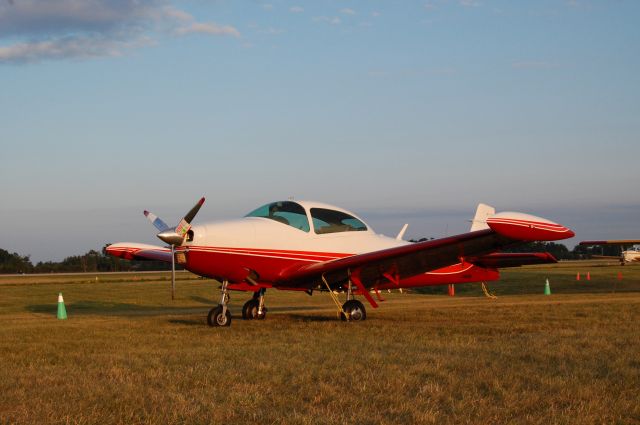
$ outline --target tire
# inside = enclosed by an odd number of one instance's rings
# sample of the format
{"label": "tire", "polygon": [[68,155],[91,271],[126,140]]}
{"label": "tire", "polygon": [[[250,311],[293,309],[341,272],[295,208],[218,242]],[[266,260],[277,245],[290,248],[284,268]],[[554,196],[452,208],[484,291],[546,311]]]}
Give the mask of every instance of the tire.
{"label": "tire", "polygon": [[256,318],[258,320],[264,320],[266,318],[267,308],[265,307],[263,307],[261,315],[256,315],[255,319]]}
{"label": "tire", "polygon": [[263,307],[262,315],[258,315],[259,305],[259,299],[251,299],[244,304],[242,311],[242,316],[244,320],[261,320],[265,319],[267,310],[266,307]]}
{"label": "tire", "polygon": [[244,305],[242,311],[242,318],[245,320],[252,320],[256,318],[257,318],[257,313],[259,305],[259,301],[256,299],[249,299]]}
{"label": "tire", "polygon": [[219,305],[209,311],[207,318],[207,322],[209,326],[216,327],[226,327],[230,326],[232,317],[228,308],[227,307],[226,312],[223,316],[223,307]]}
{"label": "tire", "polygon": [[[345,302],[343,306],[343,311],[349,315],[349,321],[361,321],[366,320],[366,310],[364,306],[360,301],[356,300],[350,300]],[[347,318],[343,312],[340,315],[341,320],[346,321]]]}

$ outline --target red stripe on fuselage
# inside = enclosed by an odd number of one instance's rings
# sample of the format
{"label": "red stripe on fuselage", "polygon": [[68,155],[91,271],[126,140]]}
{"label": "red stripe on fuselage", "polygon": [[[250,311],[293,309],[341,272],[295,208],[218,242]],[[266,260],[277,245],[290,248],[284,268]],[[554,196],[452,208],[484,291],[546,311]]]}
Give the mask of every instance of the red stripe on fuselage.
{"label": "red stripe on fuselage", "polygon": [[[341,253],[324,253],[304,251],[214,247],[182,247],[187,253],[187,269],[198,274],[215,278],[225,278],[232,282],[243,282],[250,270],[259,274],[259,283],[269,284],[278,280],[283,270],[314,262],[328,261],[353,255]],[[404,287],[414,287],[446,284],[498,280],[499,274],[495,269],[484,269],[468,263],[458,264],[425,273],[400,281],[400,286],[393,283],[377,285],[381,289]]]}

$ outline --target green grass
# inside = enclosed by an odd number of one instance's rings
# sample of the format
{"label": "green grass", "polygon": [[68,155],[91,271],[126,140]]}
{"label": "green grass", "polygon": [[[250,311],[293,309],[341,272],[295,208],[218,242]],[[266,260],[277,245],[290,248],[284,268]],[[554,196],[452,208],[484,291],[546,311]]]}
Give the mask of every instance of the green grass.
{"label": "green grass", "polygon": [[[640,267],[599,267],[574,264],[505,270],[503,280],[489,285],[497,300],[478,297],[477,285],[465,285],[456,296],[387,293],[379,310],[368,309],[369,317],[364,323],[337,322],[330,298],[325,294],[312,295],[267,291],[268,316],[265,321],[241,321],[237,315],[248,294],[232,293],[233,325],[229,328],[209,328],[204,317],[219,297],[218,284],[183,273],[177,284],[177,299],[171,302],[168,274],[100,275],[97,283],[86,276],[46,277],[0,278],[0,423],[35,423],[274,423],[564,423],[569,424],[640,423],[640,319]],[[57,292],[64,293],[69,321],[55,320]],[[592,281],[575,282],[575,271],[591,272]],[[553,296],[542,296],[545,278],[551,281]],[[615,279],[619,270],[623,273],[623,281]]]}

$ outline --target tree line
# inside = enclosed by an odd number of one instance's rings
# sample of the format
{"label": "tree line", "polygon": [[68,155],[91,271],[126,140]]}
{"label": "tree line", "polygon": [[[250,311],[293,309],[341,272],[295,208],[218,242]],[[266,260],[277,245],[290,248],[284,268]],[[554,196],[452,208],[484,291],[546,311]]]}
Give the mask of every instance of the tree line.
{"label": "tree line", "polygon": [[39,262],[34,265],[31,261],[29,256],[23,256],[17,253],[12,253],[0,248],[0,274],[45,273],[101,272],[136,271],[147,271],[170,270],[170,264],[159,261],[147,261],[127,260],[107,255],[106,251],[107,243],[101,251],[92,250],[82,255],[69,256],[58,262],[53,261]]}
{"label": "tree line", "polygon": [[[552,242],[541,242],[537,241],[522,244],[502,250],[502,252],[513,253],[529,253],[548,252],[554,256],[557,260],[571,260],[588,259],[595,255],[614,256],[621,256],[620,248],[615,246],[585,246],[577,245],[570,251],[564,244]],[[422,238],[416,240],[412,238],[411,242],[421,242],[435,239],[433,238]]]}

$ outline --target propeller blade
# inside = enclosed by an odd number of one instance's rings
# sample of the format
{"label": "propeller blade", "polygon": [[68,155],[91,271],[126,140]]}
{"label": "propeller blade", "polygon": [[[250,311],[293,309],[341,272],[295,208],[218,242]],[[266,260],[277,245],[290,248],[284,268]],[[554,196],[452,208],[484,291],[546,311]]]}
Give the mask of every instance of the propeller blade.
{"label": "propeller blade", "polygon": [[160,231],[157,235],[158,238],[170,245],[174,245],[178,246],[182,244],[187,233],[191,227],[191,222],[200,209],[206,199],[203,197],[198,202],[185,216],[175,228],[171,228],[164,223],[163,221],[153,214],[145,210],[145,214]]}
{"label": "propeller blade", "polygon": [[155,227],[161,232],[162,232],[169,229],[169,226],[162,220],[154,214],[146,210],[145,209],[144,214]]}
{"label": "propeller blade", "polygon": [[186,234],[191,227],[190,223],[198,212],[202,206],[206,198],[202,197],[194,207],[188,212],[175,229],[176,234],[182,237]]}

